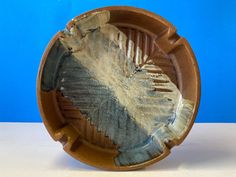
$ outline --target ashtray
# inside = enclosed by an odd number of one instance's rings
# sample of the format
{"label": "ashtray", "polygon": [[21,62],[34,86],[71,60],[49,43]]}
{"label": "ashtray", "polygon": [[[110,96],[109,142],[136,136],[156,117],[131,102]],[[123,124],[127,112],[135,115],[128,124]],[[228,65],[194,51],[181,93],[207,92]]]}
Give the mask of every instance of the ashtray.
{"label": "ashtray", "polygon": [[176,28],[162,17],[142,9],[127,7],[114,6],[97,9],[86,13],[74,18],[67,24],[65,29],[57,33],[49,43],[42,58],[37,81],[37,89],[38,103],[43,121],[49,133],[54,140],[61,142],[65,151],[73,157],[87,164],[100,168],[111,170],[131,170],[141,168],[159,161],[167,156],[172,148],[183,141],[191,129],[197,113],[200,97],[200,79],[198,67],[193,51],[187,41],[176,33]]}

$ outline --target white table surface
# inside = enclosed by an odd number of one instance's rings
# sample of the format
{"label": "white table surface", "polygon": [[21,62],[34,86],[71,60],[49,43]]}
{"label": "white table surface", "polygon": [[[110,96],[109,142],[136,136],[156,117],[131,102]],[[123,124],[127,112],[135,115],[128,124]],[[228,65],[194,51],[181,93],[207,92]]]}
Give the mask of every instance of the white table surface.
{"label": "white table surface", "polygon": [[177,176],[186,177],[199,177],[212,176],[216,177],[220,176],[229,177],[236,177],[236,124],[195,124],[189,135],[181,145],[172,149],[172,153],[166,158],[160,162],[141,170],[128,172],[119,172],[103,171],[86,165],[74,159],[68,155],[62,150],[62,146],[57,142],[54,142],[50,137],[42,123],[0,123],[0,177],[76,177],[88,177],[92,176],[101,177],[124,176],[133,177],[141,177],[145,176],[152,177],[156,176],[161,177]]}

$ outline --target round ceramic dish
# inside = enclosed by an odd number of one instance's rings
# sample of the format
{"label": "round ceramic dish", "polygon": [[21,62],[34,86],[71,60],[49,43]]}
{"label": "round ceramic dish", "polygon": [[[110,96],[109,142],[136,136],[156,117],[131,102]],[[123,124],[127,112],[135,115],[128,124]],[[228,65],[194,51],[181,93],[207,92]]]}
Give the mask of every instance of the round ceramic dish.
{"label": "round ceramic dish", "polygon": [[193,124],[198,108],[200,96],[200,83],[198,67],[195,57],[187,41],[176,33],[175,27],[160,16],[144,10],[131,7],[106,7],[88,12],[75,18],[68,23],[65,29],[57,33],[50,42],[43,56],[40,66],[37,82],[37,90],[38,102],[43,121],[48,131],[53,139],[62,143],[65,151],[75,158],[83,162],[96,167],[113,170],[130,170],[140,168],[161,160],[169,154],[171,148],[181,143],[187,135]]}

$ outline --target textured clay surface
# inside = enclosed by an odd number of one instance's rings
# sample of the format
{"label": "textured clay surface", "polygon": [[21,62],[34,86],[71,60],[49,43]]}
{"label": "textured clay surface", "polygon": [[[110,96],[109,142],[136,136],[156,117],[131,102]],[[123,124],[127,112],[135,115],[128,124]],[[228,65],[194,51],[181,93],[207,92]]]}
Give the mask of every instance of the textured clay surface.
{"label": "textured clay surface", "polygon": [[[153,34],[151,27],[148,32],[144,27],[140,28],[135,24],[118,22],[120,15],[114,7],[93,11],[72,20],[65,29],[57,34],[45,55],[39,75],[38,84],[39,105],[45,124],[53,138],[60,141],[64,145],[64,149],[75,158],[101,168],[124,170],[136,169],[159,160],[166,156],[171,148],[182,141],[190,129],[194,120],[199,99],[199,77],[197,67],[192,64],[193,70],[184,69],[188,65],[177,60],[182,57],[188,60],[184,46],[187,42],[177,35],[172,26],[156,26],[160,31],[158,35]],[[137,9],[125,7],[119,7],[135,18],[135,13],[139,12],[141,16],[147,12]],[[186,82],[182,81],[184,72],[194,77],[189,80],[190,87],[186,89]]]}

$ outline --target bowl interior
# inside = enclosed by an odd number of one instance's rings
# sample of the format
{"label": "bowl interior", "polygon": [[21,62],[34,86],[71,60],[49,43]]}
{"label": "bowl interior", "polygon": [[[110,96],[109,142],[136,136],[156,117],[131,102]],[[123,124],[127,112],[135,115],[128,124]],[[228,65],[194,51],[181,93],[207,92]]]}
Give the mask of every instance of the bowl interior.
{"label": "bowl interior", "polygon": [[[143,10],[129,7],[109,7],[92,11],[75,18],[67,24],[67,29],[56,34],[48,46],[43,57],[38,76],[38,100],[41,114],[44,122],[51,136],[62,143],[65,151],[77,159],[94,166],[107,169],[126,170],[139,168],[157,161],[165,157],[174,145],[181,143],[191,128],[198,108],[200,93],[199,72],[194,55],[187,41],[176,33],[176,29],[168,22],[159,16]],[[180,105],[172,107],[161,119],[147,116],[167,103],[159,104],[153,101],[149,104],[157,105],[152,109],[146,107],[142,112],[134,105],[134,100],[124,108],[121,103],[126,103],[126,99],[115,86],[121,82],[110,79],[113,75],[115,70],[119,70],[119,64],[127,65],[128,69],[123,72],[128,73],[132,68],[136,75],[145,76],[146,80],[137,82],[135,90],[129,84],[129,95],[139,94],[138,90],[144,90],[139,85],[148,85],[146,75],[152,77],[152,82],[156,84],[153,97],[141,104],[146,105],[157,96],[168,98],[172,105],[177,104],[176,98],[181,99]],[[111,60],[103,61],[104,65],[94,60],[100,58],[106,58],[105,56],[125,59],[118,63],[114,62],[110,63]],[[100,95],[106,95],[109,101],[102,107],[104,96]],[[156,127],[152,128],[154,119],[158,119]],[[91,109],[94,105],[98,109],[91,114]],[[144,123],[144,118],[150,118],[150,123]],[[96,86],[95,91],[91,89],[91,85]],[[110,47],[105,48],[107,40]],[[129,115],[129,109],[135,113]],[[170,109],[164,106],[163,111]],[[96,42],[105,39],[103,43]],[[99,82],[93,81],[95,77]],[[178,115],[184,117],[177,119]],[[107,76],[103,79],[102,74]],[[132,59],[131,63],[126,61]],[[114,112],[109,111],[114,108]]]}

